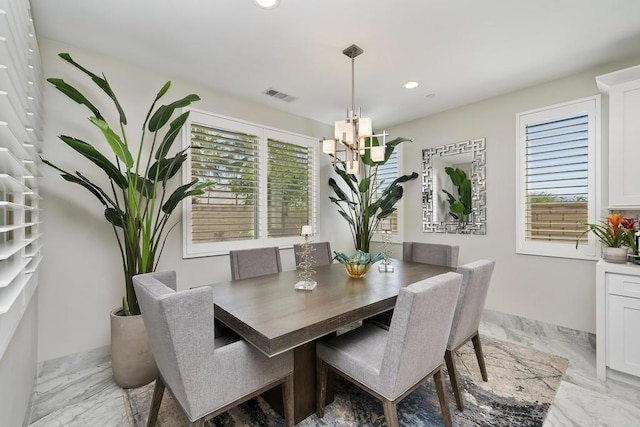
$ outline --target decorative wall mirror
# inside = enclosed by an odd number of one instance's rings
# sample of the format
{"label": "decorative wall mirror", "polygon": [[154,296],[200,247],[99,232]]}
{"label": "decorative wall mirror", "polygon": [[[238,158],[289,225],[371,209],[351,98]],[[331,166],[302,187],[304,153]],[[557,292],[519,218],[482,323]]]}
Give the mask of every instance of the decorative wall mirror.
{"label": "decorative wall mirror", "polygon": [[422,184],[423,198],[423,232],[474,234],[486,234],[485,150],[485,139],[481,138],[423,150],[423,180]]}

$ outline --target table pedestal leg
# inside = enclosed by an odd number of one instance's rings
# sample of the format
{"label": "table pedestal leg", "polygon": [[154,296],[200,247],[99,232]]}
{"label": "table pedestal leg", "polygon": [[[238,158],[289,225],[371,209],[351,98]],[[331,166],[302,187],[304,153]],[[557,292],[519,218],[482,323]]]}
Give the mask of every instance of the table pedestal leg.
{"label": "table pedestal leg", "polygon": [[[316,367],[315,344],[317,340],[304,344],[294,349],[294,423],[298,423],[316,412]],[[276,387],[262,394],[262,396],[277,413],[283,414],[282,394],[281,387]],[[326,405],[334,401],[334,378],[330,370],[327,388]]]}

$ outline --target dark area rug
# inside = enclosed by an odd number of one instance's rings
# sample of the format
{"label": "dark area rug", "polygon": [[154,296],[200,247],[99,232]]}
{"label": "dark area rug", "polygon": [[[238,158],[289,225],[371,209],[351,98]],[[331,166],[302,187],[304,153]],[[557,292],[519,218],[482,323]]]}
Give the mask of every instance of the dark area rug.
{"label": "dark area rug", "polygon": [[[470,343],[462,347],[456,354],[456,363],[459,373],[465,406],[464,413],[457,410],[447,374],[444,379],[448,390],[449,406],[454,426],[542,426],[568,364],[566,359],[512,343],[481,337],[489,378],[489,382],[482,381],[474,351]],[[301,427],[320,426],[386,426],[381,402],[344,380],[337,379],[335,401],[326,407],[324,419],[318,419],[315,414],[296,425]],[[398,404],[399,423],[404,426],[435,426],[442,425],[441,413],[433,380],[429,380]],[[207,422],[205,426],[283,426],[283,419],[260,398],[255,398]],[[145,426],[153,391],[153,383],[137,389],[125,390],[125,403],[133,427]],[[188,422],[175,403],[169,393],[165,392],[157,425],[163,427],[186,426]]]}

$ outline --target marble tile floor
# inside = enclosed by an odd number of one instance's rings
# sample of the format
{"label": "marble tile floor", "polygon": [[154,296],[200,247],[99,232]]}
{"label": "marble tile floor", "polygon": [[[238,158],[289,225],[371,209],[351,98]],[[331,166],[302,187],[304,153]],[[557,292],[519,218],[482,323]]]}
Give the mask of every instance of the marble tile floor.
{"label": "marble tile floor", "polygon": [[[569,360],[569,365],[546,420],[544,426],[604,426],[619,427],[640,425],[640,388],[611,380],[603,381],[596,380],[595,355],[592,335],[486,310],[480,329],[480,334],[514,342],[565,357]],[[98,426],[130,427],[132,423],[126,413],[122,391],[113,381],[111,375],[108,348],[101,348],[90,352],[45,362],[39,368],[33,395],[31,412],[27,425],[34,427],[46,427],[68,426],[75,427]],[[451,397],[451,411],[456,408]]]}

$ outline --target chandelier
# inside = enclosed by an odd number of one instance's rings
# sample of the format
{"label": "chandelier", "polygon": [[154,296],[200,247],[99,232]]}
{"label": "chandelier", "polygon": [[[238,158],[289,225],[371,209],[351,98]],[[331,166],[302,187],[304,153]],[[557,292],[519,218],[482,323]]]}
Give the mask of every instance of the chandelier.
{"label": "chandelier", "polygon": [[[361,110],[355,111],[355,75],[354,70],[355,58],[364,52],[361,48],[354,44],[343,50],[343,54],[351,58],[352,74],[351,108],[347,110],[346,120],[335,121],[334,139],[323,139],[323,152],[333,157],[332,164],[342,163],[347,174],[358,174],[360,167],[360,156],[369,152],[372,161],[377,162],[384,161],[385,155],[386,133],[373,134],[372,122],[370,118],[361,116]],[[382,137],[382,143],[378,143],[378,137]]]}

